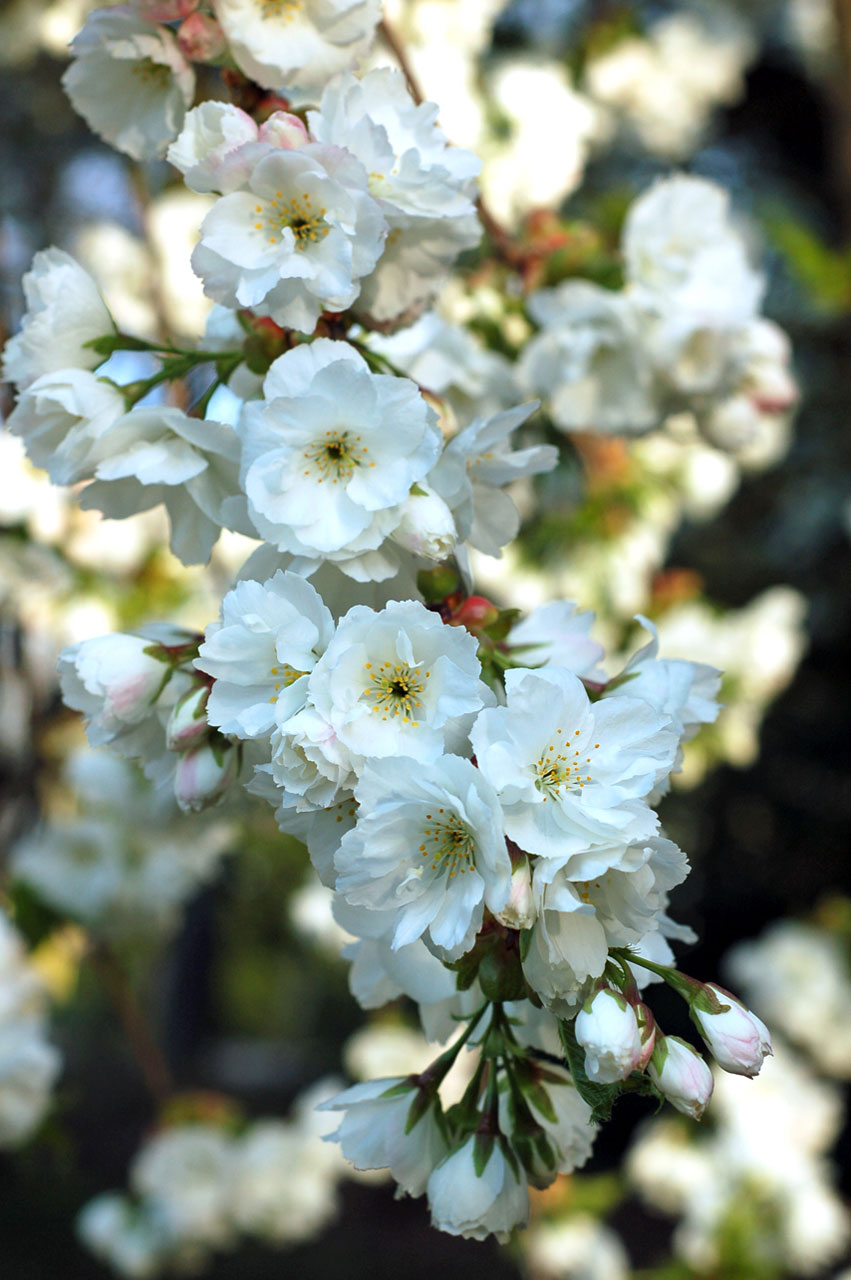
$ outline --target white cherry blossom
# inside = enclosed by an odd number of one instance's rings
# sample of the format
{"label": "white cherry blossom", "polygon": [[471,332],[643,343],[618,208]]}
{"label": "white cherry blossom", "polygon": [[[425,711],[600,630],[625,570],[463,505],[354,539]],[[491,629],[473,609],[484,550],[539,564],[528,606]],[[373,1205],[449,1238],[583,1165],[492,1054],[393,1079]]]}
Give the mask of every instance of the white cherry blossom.
{"label": "white cherry blossom", "polygon": [[435,462],[442,442],[435,415],[410,380],[370,373],[365,361],[349,344],[320,339],[283,354],[272,364],[264,384],[265,402],[247,405],[238,429],[242,442],[242,474],[251,519],[258,532],[281,551],[288,551],[314,568],[323,559],[331,559],[364,578],[392,576],[399,563],[395,555],[376,554],[386,538],[403,521],[409,492]]}
{"label": "white cherry blossom", "polygon": [[231,428],[211,420],[191,417],[175,407],[136,408],[100,435],[89,455],[95,479],[79,498],[83,508],[96,508],[111,518],[123,518],[164,502],[171,522],[171,549],[185,565],[206,562],[223,526],[250,533],[238,480],[239,441]]}
{"label": "white cherry blossom", "polygon": [[477,418],[450,440],[428,480],[433,489],[442,497],[452,512],[460,538],[488,555],[499,555],[501,547],[514,537],[519,527],[519,515],[513,501],[503,488],[513,480],[551,470],[557,463],[557,449],[547,445],[537,445],[518,450],[511,449],[509,436],[538,409],[538,403],[534,402],[504,411],[485,419]]}
{"label": "white cherry blossom", "polygon": [[519,370],[529,390],[547,397],[553,421],[565,431],[592,431],[610,434],[640,434],[659,424],[662,415],[649,362],[640,347],[641,318],[626,296],[584,281],[569,280],[554,288],[531,295],[528,304],[530,314],[542,328],[524,349]]}
{"label": "white cherry blossom", "polygon": [[483,1241],[491,1232],[504,1244],[514,1228],[526,1224],[529,1211],[528,1189],[525,1176],[518,1176],[504,1154],[499,1141],[495,1142],[484,1170],[478,1176],[474,1164],[474,1135],[470,1135],[463,1144],[449,1155],[428,1178],[427,1191],[433,1226],[450,1234]]}
{"label": "white cherry blossom", "polygon": [[401,1191],[415,1197],[423,1194],[430,1175],[438,1163],[447,1153],[447,1143],[435,1113],[439,1103],[431,1105],[418,1119],[410,1130],[406,1129],[410,1109],[418,1094],[417,1084],[400,1076],[357,1083],[321,1105],[319,1109],[345,1112],[338,1128],[325,1139],[339,1142],[344,1156],[359,1170],[389,1168]]}
{"label": "white cherry blossom", "polygon": [[263,584],[249,580],[238,583],[222,602],[220,621],[208,626],[195,666],[215,679],[207,704],[207,720],[225,733],[244,739],[272,733],[277,717],[288,718],[304,705],[308,674],[330,640],[334,627],[331,614],[312,585],[294,573],[279,571]]}
{"label": "white cherry blossom", "polygon": [[119,389],[84,369],[70,368],[43,374],[23,390],[6,424],[9,430],[23,439],[28,456],[36,465],[45,468],[55,484],[70,484],[93,477],[95,467],[94,454],[96,442],[124,416],[126,409],[124,398]]}
{"label": "white cherry blossom", "polygon": [[227,36],[230,49],[237,66],[250,78],[269,89],[285,88],[308,93],[322,86],[331,76],[354,65],[368,51],[380,14],[380,0],[213,0],[213,10]]}
{"label": "white cherry blossom", "polygon": [[293,150],[267,144],[240,188],[222,196],[202,221],[200,240],[191,257],[194,271],[203,279],[205,293],[226,306],[250,308],[284,326],[311,332],[323,310],[339,312],[350,306],[358,295],[361,279],[372,271],[383,248],[387,227],[380,208],[367,189],[367,173],[358,160],[343,148],[310,142]]}
{"label": "white cherry blossom", "polygon": [[191,66],[185,59],[172,33],[161,25],[148,22],[130,6],[111,6],[91,11],[82,30],[71,43],[73,59],[61,81],[73,105],[92,130],[121,151],[140,161],[163,155],[169,143],[178,135],[194,93],[195,79]]}
{"label": "white cherry blossom", "polygon": [[104,301],[93,279],[69,254],[55,246],[36,253],[29,272],[24,275],[22,283],[27,308],[20,331],[8,340],[3,355],[2,378],[14,383],[20,391],[45,374],[74,369],[92,370],[104,360],[87,345],[91,340],[113,333],[114,324]]}
{"label": "white cherry blossom", "polygon": [[364,606],[354,606],[340,622],[336,634],[309,677],[310,703],[334,732],[338,742],[363,759],[405,755],[424,762],[433,762],[446,751],[465,749],[467,729],[474,714],[493,697],[481,681],[476,639],[463,629],[444,625],[438,616],[416,601],[393,602],[377,613]]}
{"label": "white cherry blossom", "polygon": [[528,852],[545,857],[568,857],[620,841],[624,846],[655,834],[659,821],[643,799],[671,769],[678,742],[669,719],[641,699],[624,697],[592,703],[581,681],[570,672],[549,666],[534,672],[517,669],[506,672],[506,706],[482,711],[470,736],[479,767],[500,795],[509,836]]}
{"label": "white cherry blossom", "polygon": [[435,123],[438,109],[434,103],[415,104],[399,71],[380,67],[359,80],[350,75],[337,77],[324,90],[319,110],[307,114],[312,135],[320,141],[346,147],[362,162],[369,176],[369,189],[381,207],[390,231],[384,254],[362,287],[358,308],[379,321],[388,321],[433,295],[459,252],[477,245],[481,232],[474,204],[474,181],[481,164],[471,152],[446,146],[446,139]]}
{"label": "white cherry blossom", "polygon": [[394,948],[402,947],[428,932],[433,943],[453,957],[468,950],[481,924],[484,906],[494,913],[505,907],[511,883],[511,865],[505,843],[501,811],[495,793],[470,761],[447,754],[432,762],[424,776],[421,762],[408,758],[388,759],[375,766],[366,765],[354,793],[360,807],[357,825],[344,836],[335,859],[338,889],[351,903],[395,912]]}
{"label": "white cherry blossom", "polygon": [[605,673],[596,665],[604,654],[603,646],[591,639],[590,632],[595,620],[594,613],[580,609],[576,602],[557,600],[538,606],[513,625],[507,638],[508,644],[528,666],[555,666],[571,671],[578,676],[594,682],[605,682]]}

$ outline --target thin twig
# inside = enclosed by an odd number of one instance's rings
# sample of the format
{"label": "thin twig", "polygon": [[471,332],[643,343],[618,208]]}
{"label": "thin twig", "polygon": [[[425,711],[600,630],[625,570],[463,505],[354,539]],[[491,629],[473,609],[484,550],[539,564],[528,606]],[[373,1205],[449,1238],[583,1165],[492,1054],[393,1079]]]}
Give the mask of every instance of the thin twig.
{"label": "thin twig", "polygon": [[[478,213],[485,230],[491,239],[496,255],[512,267],[518,267],[522,265],[526,257],[515,243],[511,234],[488,209],[481,194],[476,201]],[[417,104],[422,104],[427,98],[414,72],[404,46],[398,34],[386,20],[381,20],[378,29],[385,44],[396,60],[405,78],[409,91]]]}
{"label": "thin twig", "polygon": [[135,995],[119,960],[105,943],[92,945],[88,958],[119,1018],[140,1070],[151,1095],[159,1105],[164,1102],[175,1092],[170,1070],[148,1020]]}
{"label": "thin twig", "polygon": [[404,76],[410,92],[417,104],[421,104],[426,100],[425,95],[413,70],[402,42],[392,26],[383,19],[379,24],[378,29],[385,44],[396,60]]}

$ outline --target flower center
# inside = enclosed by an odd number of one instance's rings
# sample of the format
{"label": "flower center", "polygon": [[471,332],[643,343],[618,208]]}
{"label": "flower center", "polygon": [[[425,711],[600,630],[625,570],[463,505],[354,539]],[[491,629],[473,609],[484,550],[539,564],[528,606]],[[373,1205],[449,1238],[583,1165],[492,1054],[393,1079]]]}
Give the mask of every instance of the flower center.
{"label": "flower center", "polygon": [[254,225],[258,231],[265,227],[270,232],[269,243],[275,243],[283,234],[284,229],[288,228],[294,233],[296,250],[305,251],[310,245],[320,242],[328,233],[330,229],[324,218],[327,209],[321,207],[318,212],[313,209],[310,195],[306,192],[286,200],[280,190],[264,205],[259,203],[255,205],[255,213],[262,216]]}
{"label": "flower center", "polygon": [[303,475],[319,474],[318,484],[330,479],[335,484],[349,479],[356,468],[365,465],[368,457],[368,449],[361,444],[361,436],[352,434],[347,430],[341,429],[336,431],[327,430],[323,438],[304,451],[303,456],[307,463]]}
{"label": "flower center", "polygon": [[133,63],[131,70],[134,75],[144,83],[152,85],[157,88],[164,88],[168,85],[171,73],[168,67],[149,58],[145,58]]}
{"label": "flower center", "polygon": [[[283,688],[288,688],[300,678],[307,673],[292,667],[288,664],[284,663],[281,667],[273,666],[270,669],[270,675],[276,678],[274,685],[274,689],[276,694]],[[274,696],[268,700],[273,703],[278,699]]]}
{"label": "flower center", "polygon": [[[562,793],[580,789],[593,779],[590,775],[584,773],[584,767],[591,763],[591,757],[582,758],[580,749],[572,749],[569,738],[564,735],[563,730],[558,728],[554,737],[562,739],[549,745],[541,754],[535,766],[537,777],[535,783],[538,790],[544,793],[543,798],[545,803],[549,798],[560,799]],[[599,749],[600,744],[596,743],[594,749]],[[580,731],[576,730],[574,734],[579,735]]]}
{"label": "flower center", "polygon": [[263,18],[282,18],[287,21],[291,21],[302,7],[301,0],[258,0],[260,10]]}
{"label": "flower center", "polygon": [[468,828],[455,814],[445,815],[445,810],[440,808],[437,818],[428,813],[424,816],[432,825],[423,828],[423,843],[418,847],[422,857],[432,857],[431,867],[434,872],[439,869],[448,872],[449,878],[453,878],[458,871],[463,874],[474,865],[474,840]]}
{"label": "flower center", "polygon": [[419,666],[411,667],[405,664],[392,664],[386,661],[374,672],[372,663],[365,664],[371,683],[364,691],[363,696],[372,699],[371,710],[381,713],[382,721],[392,717],[401,717],[404,723],[417,723],[417,709],[423,705],[418,696],[425,688],[424,680],[431,676],[428,670],[421,676]]}

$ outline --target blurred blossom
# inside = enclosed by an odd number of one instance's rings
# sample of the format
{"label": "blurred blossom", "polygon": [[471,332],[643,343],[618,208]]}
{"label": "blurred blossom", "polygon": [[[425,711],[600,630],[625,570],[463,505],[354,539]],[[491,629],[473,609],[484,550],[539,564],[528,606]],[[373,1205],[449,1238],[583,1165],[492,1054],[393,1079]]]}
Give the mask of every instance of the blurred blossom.
{"label": "blurred blossom", "polygon": [[336,1184],[348,1169],[336,1145],[322,1141],[323,1135],[335,1127],[337,1119],[314,1111],[316,1106],[339,1090],[339,1080],[325,1079],[310,1087],[296,1099],[290,1119],[266,1117],[255,1120],[238,1134],[220,1124],[196,1122],[172,1125],[155,1132],[139,1150],[129,1170],[130,1196],[109,1192],[89,1202],[78,1217],[77,1228],[81,1241],[120,1276],[142,1278],[203,1270],[216,1250],[234,1246],[242,1234],[276,1247],[298,1244],[315,1237],[337,1212]]}
{"label": "blurred blossom", "polygon": [[17,1147],[31,1135],[39,1123],[47,1107],[51,1089],[60,1071],[60,1058],[57,1050],[46,1041],[47,998],[43,985],[25,954],[23,942],[4,910],[0,909],[0,1147]]}
{"label": "blurred blossom", "polygon": [[525,1236],[520,1239],[524,1260],[535,1280],[628,1280],[631,1273],[628,1255],[618,1235],[597,1219],[587,1214],[576,1213],[561,1221],[533,1222]]}
{"label": "blurred blossom", "polygon": [[[480,182],[486,202],[499,219],[514,220],[536,206],[558,206],[581,182],[589,145],[598,130],[598,117],[590,101],[572,88],[562,63],[514,57],[499,64],[488,78],[488,90],[508,125],[508,138],[490,137],[482,143],[483,168]],[[558,121],[558,143],[545,122]]]}
{"label": "blurred blossom", "polygon": [[119,328],[141,336],[154,337],[158,327],[156,291],[156,272],[150,249],[139,239],[117,223],[101,221],[86,224],[78,233],[73,244],[73,253],[94,277]]}
{"label": "blurred blossom", "polygon": [[51,818],[18,841],[12,852],[12,874],[53,908],[83,922],[99,932],[118,937],[156,932],[175,927],[186,899],[213,876],[234,839],[233,828],[221,820],[194,827],[192,841],[186,839],[183,822],[170,799],[154,791],[133,766],[104,751],[80,751],[69,758],[65,780],[77,793],[77,815]]}
{"label": "blurred blossom", "polygon": [[630,36],[589,62],[585,85],[592,98],[613,112],[624,127],[637,136],[647,149],[670,160],[684,160],[697,148],[714,108],[736,102],[743,91],[743,74],[756,52],[746,28],[729,12],[710,28],[695,15],[685,12],[671,15],[654,24],[646,36]]}
{"label": "blurred blossom", "polygon": [[174,331],[183,336],[198,338],[203,332],[212,304],[204,295],[201,281],[191,268],[190,261],[191,252],[197,242],[200,224],[214,202],[213,197],[203,196],[189,190],[174,188],[155,198],[147,208],[147,228],[153,253],[157,261],[158,278],[160,282],[160,297],[165,320]]}
{"label": "blurred blossom", "polygon": [[291,894],[288,903],[288,911],[292,923],[302,937],[320,947],[333,957],[338,957],[343,947],[352,941],[352,936],[337,923],[332,913],[333,891],[323,885],[311,867],[304,883]]}
{"label": "blurred blossom", "polygon": [[832,1186],[833,1172],[825,1157],[844,1121],[841,1098],[834,1086],[815,1080],[801,1061],[779,1045],[776,1057],[766,1063],[760,1076],[752,1081],[716,1070],[715,1093],[709,1116],[715,1125],[711,1133],[684,1128],[678,1121],[651,1121],[639,1134],[627,1158],[627,1175],[648,1202],[681,1218],[673,1236],[675,1252],[700,1274],[714,1271],[723,1255],[725,1227],[735,1219],[740,1250],[753,1261],[772,1264],[779,1274],[814,1274],[841,1254],[851,1237],[851,1220]]}
{"label": "blurred blossom", "polygon": [[781,1031],[795,1045],[807,1051],[822,1070],[839,1079],[851,1079],[851,963],[839,939],[813,925],[789,919],[777,921],[765,929],[758,939],[740,942],[728,953],[727,964],[732,979],[767,1022]]}

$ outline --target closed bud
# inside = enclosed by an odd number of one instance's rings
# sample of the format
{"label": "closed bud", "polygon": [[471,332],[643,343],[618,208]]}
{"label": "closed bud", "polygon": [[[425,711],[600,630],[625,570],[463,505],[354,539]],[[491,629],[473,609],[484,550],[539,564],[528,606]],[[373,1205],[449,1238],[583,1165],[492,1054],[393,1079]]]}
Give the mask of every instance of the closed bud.
{"label": "closed bud", "polygon": [[604,987],[587,1003],[576,1017],[575,1026],[576,1039],[585,1051],[585,1069],[589,1079],[598,1083],[613,1083],[627,1078],[637,1067],[642,1055],[641,1033],[633,1008],[620,993]]}
{"label": "closed bud", "polygon": [[454,625],[462,625],[473,632],[482,630],[496,622],[499,617],[499,609],[485,597],[474,595],[466,598],[460,606],[454,610],[450,620]]}
{"label": "closed bud", "polygon": [[531,874],[528,861],[525,857],[522,862],[513,869],[511,881],[511,887],[508,900],[502,910],[496,914],[496,918],[500,923],[509,928],[519,930],[531,928],[537,919],[537,910],[532,891]]}
{"label": "closed bud", "polygon": [[214,62],[223,57],[227,49],[227,42],[224,32],[216,19],[209,15],[196,12],[191,12],[182,23],[177,32],[178,43],[185,57],[191,61],[205,63]]}
{"label": "closed bud", "polygon": [[65,703],[89,717],[89,738],[94,745],[101,745],[125,733],[129,726],[136,726],[151,714],[153,705],[170,672],[163,649],[142,637],[126,634],[113,634],[86,640],[63,650],[59,662],[60,680]]}
{"label": "closed bud", "polygon": [[400,545],[415,554],[434,561],[444,560],[452,554],[457,540],[456,526],[451,511],[443,499],[421,480],[413,488],[403,506],[401,519],[391,536]]}
{"label": "closed bud", "polygon": [[677,1037],[666,1037],[657,1031],[655,1047],[647,1069],[650,1078],[667,1100],[679,1111],[695,1119],[701,1119],[713,1091],[714,1081],[710,1069],[699,1053],[688,1043]]}
{"label": "closed bud", "polygon": [[698,994],[691,1006],[691,1015],[707,1045],[721,1067],[728,1072],[752,1077],[758,1074],[765,1057],[772,1054],[770,1033],[763,1022],[734,997],[714,984],[705,984],[703,995]]}
{"label": "closed bud", "polygon": [[188,812],[200,811],[214,804],[221,799],[236,776],[239,765],[239,755],[233,744],[220,737],[209,739],[179,757],[174,783],[175,797],[180,808]]}
{"label": "closed bud", "polygon": [[283,149],[293,149],[301,146],[309,140],[306,127],[300,118],[286,111],[278,110],[273,112],[261,126],[259,132],[259,139]]}
{"label": "closed bud", "polygon": [[198,743],[209,731],[206,715],[206,706],[210,690],[209,686],[205,684],[193,688],[176,703],[170,715],[166,730],[166,746],[170,751],[186,751]]}

